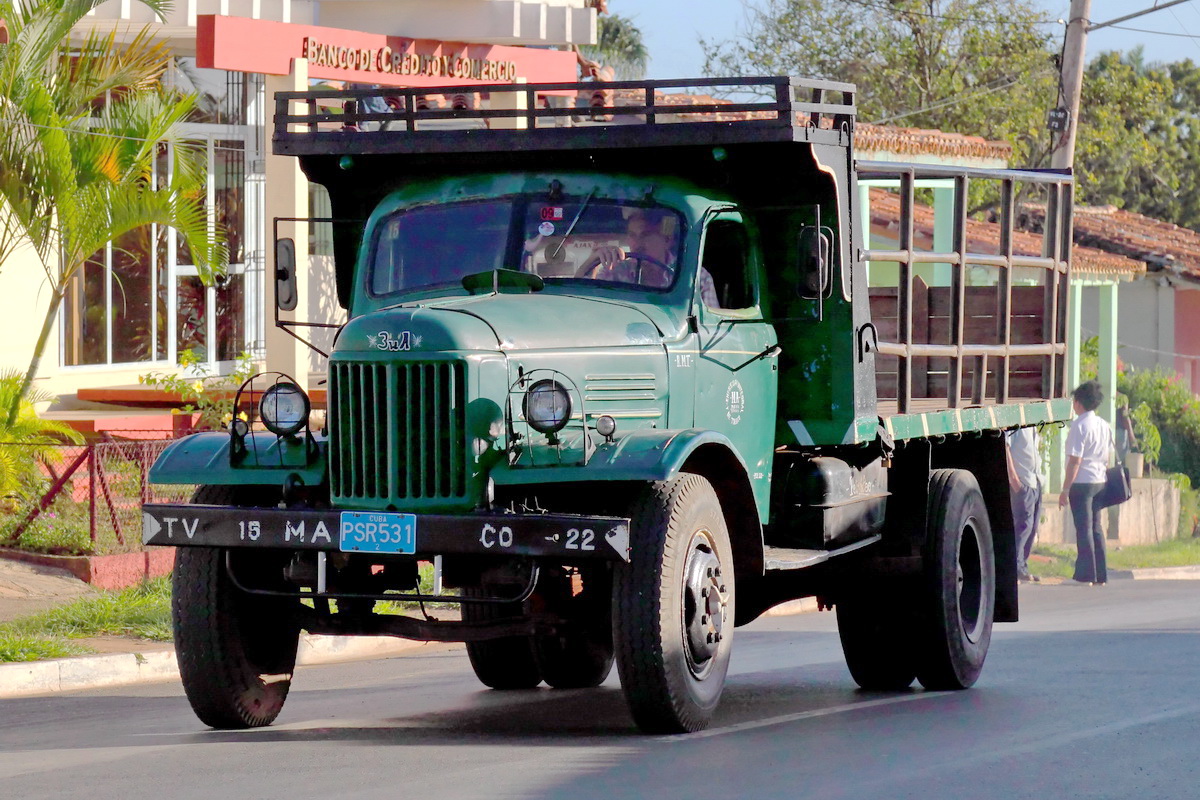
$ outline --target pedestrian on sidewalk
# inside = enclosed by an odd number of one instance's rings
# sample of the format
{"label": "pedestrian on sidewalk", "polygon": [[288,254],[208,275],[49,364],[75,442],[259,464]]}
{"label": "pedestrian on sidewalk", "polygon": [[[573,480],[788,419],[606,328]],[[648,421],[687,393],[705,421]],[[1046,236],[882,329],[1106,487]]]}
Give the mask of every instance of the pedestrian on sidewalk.
{"label": "pedestrian on sidewalk", "polygon": [[1017,579],[1024,582],[1035,582],[1039,580],[1029,572],[1028,563],[1036,537],[1040,518],[1043,490],[1040,471],[1041,461],[1039,436],[1036,427],[1025,427],[1006,432],[1006,448],[1016,549]]}
{"label": "pedestrian on sidewalk", "polygon": [[1073,577],[1076,582],[1095,585],[1107,583],[1107,576],[1104,534],[1101,528],[1101,508],[1094,502],[1104,487],[1113,441],[1113,432],[1108,422],[1094,413],[1104,398],[1100,383],[1093,380],[1082,384],[1073,391],[1073,407],[1076,415],[1067,437],[1067,460],[1064,486],[1059,498],[1060,507],[1070,504],[1077,542],[1077,557]]}

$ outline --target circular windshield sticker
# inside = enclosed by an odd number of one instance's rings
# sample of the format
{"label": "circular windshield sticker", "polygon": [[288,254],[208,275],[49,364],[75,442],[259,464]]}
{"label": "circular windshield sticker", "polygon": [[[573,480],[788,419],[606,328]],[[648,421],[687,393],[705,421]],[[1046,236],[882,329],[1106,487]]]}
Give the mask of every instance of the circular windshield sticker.
{"label": "circular windshield sticker", "polygon": [[538,231],[543,236],[550,236],[554,234],[555,228],[554,224],[548,221],[544,221],[539,226]]}

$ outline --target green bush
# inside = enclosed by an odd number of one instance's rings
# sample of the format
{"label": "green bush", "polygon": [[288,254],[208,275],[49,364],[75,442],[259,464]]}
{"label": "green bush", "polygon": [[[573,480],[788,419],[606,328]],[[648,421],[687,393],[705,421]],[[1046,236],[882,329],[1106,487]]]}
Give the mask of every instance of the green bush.
{"label": "green bush", "polygon": [[0,372],[0,510],[15,514],[22,499],[46,483],[45,464],[55,464],[61,461],[61,443],[82,443],[82,436],[63,422],[40,419],[36,412],[34,404],[52,399],[49,395],[32,388],[19,401],[17,414],[12,424],[7,424],[7,411],[17,397],[23,381],[23,373],[11,370]]}
{"label": "green bush", "polygon": [[139,383],[160,388],[178,395],[183,401],[180,412],[199,415],[195,427],[202,430],[215,430],[223,428],[232,418],[234,397],[237,391],[255,372],[255,366],[249,354],[244,352],[238,358],[234,371],[228,375],[213,374],[210,368],[190,348],[180,354],[178,364],[185,371],[190,371],[192,376],[176,374],[154,373],[139,376]]}
{"label": "green bush", "polygon": [[1137,451],[1143,454],[1148,464],[1157,464],[1160,458],[1162,442],[1160,431],[1153,421],[1151,406],[1147,403],[1143,403],[1128,413],[1133,426],[1134,434],[1137,439]]}
{"label": "green bush", "polygon": [[1138,410],[1143,406],[1148,407],[1149,420],[1155,425],[1161,437],[1161,449],[1157,464],[1163,471],[1184,473],[1193,485],[1200,484],[1200,399],[1193,395],[1176,374],[1157,368],[1151,370],[1127,370],[1119,375],[1119,388],[1128,398],[1134,413],[1147,414]]}

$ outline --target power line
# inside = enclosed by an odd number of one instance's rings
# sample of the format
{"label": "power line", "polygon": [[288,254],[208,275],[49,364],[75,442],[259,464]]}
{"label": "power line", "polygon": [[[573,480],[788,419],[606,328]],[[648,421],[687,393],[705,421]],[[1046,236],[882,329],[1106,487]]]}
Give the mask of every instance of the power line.
{"label": "power line", "polygon": [[[1117,344],[1121,347],[1161,355],[1171,356],[1177,358],[1192,360],[1200,360],[1200,354],[1186,354],[1169,351],[1160,350],[1124,342],[1118,339]],[[1081,332],[1093,336],[1099,336],[1098,332],[1082,326],[1080,328]]]}
{"label": "power line", "polygon": [[1151,30],[1119,25],[1112,25],[1114,29],[1140,33],[1173,37],[1193,39],[1200,39],[1200,36],[1190,34],[1162,31]]}
{"label": "power line", "polygon": [[1053,70],[1047,69],[1037,70],[1020,78],[1012,79],[998,85],[991,86],[972,93],[951,98],[920,108],[896,114],[868,123],[879,125],[888,124],[895,121],[919,114],[951,106],[1008,88],[1021,83],[1031,77],[1042,75]]}
{"label": "power line", "polygon": [[1145,15],[1153,12],[1167,9],[1185,2],[1190,2],[1190,0],[1171,0],[1161,5],[1156,0],[1155,5],[1151,7],[1100,23],[1092,25],[1088,19],[1087,32],[1091,32],[1097,30],[1107,27],[1114,26],[1119,23]]}
{"label": "power line", "polygon": [[[1060,21],[1056,19],[1014,20],[978,18],[941,14],[904,9],[897,9],[895,6],[872,2],[868,0],[849,0],[854,4],[862,7],[891,12],[895,14],[911,15],[956,22],[966,22],[982,24],[1003,25],[1015,25],[1022,26],[1030,24],[1056,24]],[[1178,0],[1182,2],[1187,0]]]}
{"label": "power line", "polygon": [[[1174,9],[1171,9],[1171,13],[1172,15],[1180,25],[1181,29],[1186,33],[1189,31],[1177,14]],[[1198,48],[1200,48],[1200,43],[1196,43]],[[1193,38],[1193,42],[1195,42],[1195,38]]]}

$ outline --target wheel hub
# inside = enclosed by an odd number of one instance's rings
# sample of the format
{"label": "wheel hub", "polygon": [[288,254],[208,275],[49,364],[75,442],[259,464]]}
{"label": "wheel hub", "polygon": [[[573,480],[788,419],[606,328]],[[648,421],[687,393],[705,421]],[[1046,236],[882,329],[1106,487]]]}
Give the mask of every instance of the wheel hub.
{"label": "wheel hub", "polygon": [[980,543],[974,524],[967,524],[961,535],[956,574],[959,620],[963,635],[971,642],[977,642],[984,626],[983,609],[985,600],[982,594],[983,582],[983,569]]}
{"label": "wheel hub", "polygon": [[683,623],[688,664],[693,674],[699,678],[707,673],[724,637],[724,628],[729,596],[720,561],[705,531],[697,531],[688,549],[683,588]]}

